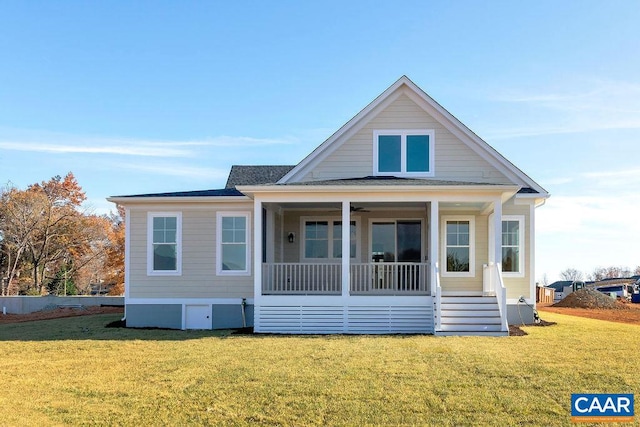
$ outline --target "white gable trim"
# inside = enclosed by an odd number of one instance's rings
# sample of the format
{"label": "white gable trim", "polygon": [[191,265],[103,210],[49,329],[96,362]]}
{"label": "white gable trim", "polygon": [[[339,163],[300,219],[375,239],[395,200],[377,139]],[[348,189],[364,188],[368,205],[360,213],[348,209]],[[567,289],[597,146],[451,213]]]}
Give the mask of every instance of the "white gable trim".
{"label": "white gable trim", "polygon": [[407,76],[403,76],[393,84],[304,159],[277,183],[284,183],[295,182],[301,179],[338,148],[353,135],[363,128],[372,117],[392,103],[403,94],[407,95],[410,99],[432,116],[482,158],[504,174],[515,183],[523,187],[531,187],[539,193],[538,197],[548,197],[548,192],[468,128],[415,84]]}

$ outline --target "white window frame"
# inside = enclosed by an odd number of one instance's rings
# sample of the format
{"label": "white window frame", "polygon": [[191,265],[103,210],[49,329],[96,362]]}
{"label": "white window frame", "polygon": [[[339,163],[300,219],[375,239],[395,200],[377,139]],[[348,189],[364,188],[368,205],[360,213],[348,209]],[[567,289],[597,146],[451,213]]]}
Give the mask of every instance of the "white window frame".
{"label": "white window frame", "polygon": [[[435,176],[435,129],[388,129],[383,130],[373,130],[373,176],[379,176],[417,177],[431,177]],[[406,142],[409,135],[425,135],[429,136],[429,172],[407,172],[407,146]],[[379,166],[379,146],[378,142],[379,136],[400,136],[401,140],[401,170],[396,172],[381,172],[378,170]]]}
{"label": "white window frame", "polygon": [[[182,276],[182,212],[147,212],[147,276]],[[157,217],[176,217],[176,270],[154,270],[154,254],[153,247],[154,243],[153,238],[153,219]]]}
{"label": "white window frame", "polygon": [[[252,263],[251,254],[252,228],[251,217],[251,213],[247,211],[221,211],[216,213],[216,274],[219,276],[247,276],[251,275],[251,267]],[[246,249],[245,247],[246,266],[246,270],[223,270],[222,261],[222,219],[225,217],[244,217],[246,221]]]}
{"label": "white window frame", "polygon": [[[524,231],[525,223],[525,219],[524,215],[503,215],[501,221],[516,221],[519,223],[518,238],[519,258],[518,263],[519,267],[519,271],[515,272],[510,272],[502,271],[503,277],[508,277],[521,278],[525,276],[525,235]],[[502,228],[499,232],[501,236],[501,242],[502,240]],[[502,257],[498,262],[502,263]]]}
{"label": "white window frame", "polygon": [[[475,217],[471,215],[449,215],[441,217],[441,248],[441,257],[442,261],[441,276],[444,277],[457,277],[472,278],[476,277],[475,264],[475,248],[476,244],[475,227]],[[451,272],[447,271],[447,223],[454,221],[469,221],[469,272]]]}
{"label": "white window frame", "polygon": [[[338,217],[331,217],[314,216],[310,217],[300,217],[300,234],[301,238],[300,249],[300,259],[309,262],[323,262],[327,263],[332,262],[336,262],[342,259],[341,257],[333,257],[333,230],[335,222],[342,222],[342,218]],[[328,222],[328,258],[306,258],[306,222],[315,222],[318,221]],[[360,259],[361,250],[360,239],[360,220],[357,218],[350,218],[350,222],[355,222],[356,232],[355,240],[356,246],[355,256],[349,258],[352,260]]]}

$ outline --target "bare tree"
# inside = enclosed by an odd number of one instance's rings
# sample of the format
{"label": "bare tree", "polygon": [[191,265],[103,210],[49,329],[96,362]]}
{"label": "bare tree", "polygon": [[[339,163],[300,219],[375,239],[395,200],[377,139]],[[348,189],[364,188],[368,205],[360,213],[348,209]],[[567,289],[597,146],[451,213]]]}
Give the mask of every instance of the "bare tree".
{"label": "bare tree", "polygon": [[[596,281],[600,281],[605,279],[614,278],[621,278],[630,277],[632,274],[631,269],[627,267],[617,266],[611,266],[607,267],[597,267],[590,276],[591,280]],[[640,270],[638,266],[636,270]]]}
{"label": "bare tree", "polygon": [[560,277],[564,280],[569,281],[579,281],[583,280],[583,276],[584,277],[582,272],[574,268],[568,268],[560,273]]}

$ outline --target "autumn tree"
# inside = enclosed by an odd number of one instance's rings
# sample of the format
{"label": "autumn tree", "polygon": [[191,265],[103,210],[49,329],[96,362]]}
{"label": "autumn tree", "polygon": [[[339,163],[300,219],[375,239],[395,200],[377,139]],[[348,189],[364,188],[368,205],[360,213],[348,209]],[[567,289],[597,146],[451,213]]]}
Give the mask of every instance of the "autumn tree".
{"label": "autumn tree", "polygon": [[[57,176],[50,180],[29,186],[25,191],[8,186],[0,195],[0,263],[4,277],[2,289],[3,294],[8,294],[10,284],[14,292],[20,283],[28,282],[21,292],[45,294],[50,293],[59,294],[88,293],[92,282],[106,279],[111,284],[124,279],[124,225],[117,215],[105,216],[93,215],[82,210],[82,204],[87,197],[73,175],[69,173],[64,178]],[[117,278],[117,272],[121,272],[122,279]]]}

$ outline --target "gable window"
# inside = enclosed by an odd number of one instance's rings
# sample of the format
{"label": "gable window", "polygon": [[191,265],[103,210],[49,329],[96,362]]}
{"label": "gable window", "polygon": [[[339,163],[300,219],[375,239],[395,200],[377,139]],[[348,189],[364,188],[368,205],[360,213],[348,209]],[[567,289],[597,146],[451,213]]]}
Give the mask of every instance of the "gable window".
{"label": "gable window", "polygon": [[249,213],[218,212],[217,217],[217,275],[250,275],[249,264]]}
{"label": "gable window", "polygon": [[422,129],[420,130],[382,130],[374,131],[374,175],[419,176],[434,176],[434,148],[435,130]]}
{"label": "gable window", "polygon": [[475,234],[474,217],[451,216],[453,217],[443,217],[443,235],[445,241],[443,247],[443,258],[445,259],[443,275],[453,277],[474,277],[475,256],[474,251]]}
{"label": "gable window", "polygon": [[181,275],[181,213],[172,213],[158,212],[158,213],[148,213],[148,237],[147,260],[147,271],[148,275]]}
{"label": "gable window", "polygon": [[523,247],[524,241],[524,216],[503,216],[502,225],[502,271],[507,276],[522,276],[524,273],[524,251]]}
{"label": "gable window", "polygon": [[[326,259],[338,259],[342,257],[342,221],[327,219],[318,220],[312,219],[303,219],[304,244],[303,251],[303,255],[305,259],[319,260]],[[350,221],[350,258],[356,258],[357,241],[356,236],[357,227],[355,221]]]}

